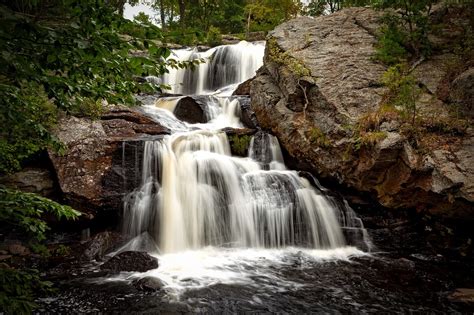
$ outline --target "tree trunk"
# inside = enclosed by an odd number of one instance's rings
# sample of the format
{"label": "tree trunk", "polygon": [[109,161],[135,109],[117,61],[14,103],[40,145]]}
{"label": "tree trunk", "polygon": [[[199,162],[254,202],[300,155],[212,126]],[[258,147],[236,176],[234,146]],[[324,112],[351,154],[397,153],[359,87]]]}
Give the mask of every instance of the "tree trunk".
{"label": "tree trunk", "polygon": [[249,37],[250,30],[251,16],[251,10],[249,10],[247,21],[246,35],[246,39],[250,38]]}
{"label": "tree trunk", "polygon": [[164,31],[166,27],[165,12],[165,7],[164,0],[160,0],[160,10],[161,26],[161,27]]}
{"label": "tree trunk", "polygon": [[178,0],[179,9],[180,19],[180,23],[182,28],[184,29],[185,25],[185,8],[186,8],[185,4],[185,0]]}

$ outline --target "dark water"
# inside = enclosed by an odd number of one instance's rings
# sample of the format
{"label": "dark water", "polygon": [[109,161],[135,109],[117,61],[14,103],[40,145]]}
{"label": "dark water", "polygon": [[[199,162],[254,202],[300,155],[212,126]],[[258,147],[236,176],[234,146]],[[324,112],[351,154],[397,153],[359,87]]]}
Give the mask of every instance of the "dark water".
{"label": "dark water", "polygon": [[[69,269],[64,271],[65,278],[60,283],[60,289],[55,296],[40,300],[40,312],[65,313],[88,313],[92,312],[129,314],[134,313],[147,314],[164,313],[239,313],[243,312],[262,313],[288,312],[293,313],[323,312],[334,313],[461,313],[474,311],[471,305],[453,302],[449,298],[450,293],[459,285],[468,284],[473,279],[468,266],[453,263],[447,264],[428,260],[434,257],[424,257],[427,261],[412,257],[406,258],[392,257],[382,254],[374,254],[369,256],[354,258],[349,261],[311,262],[297,254],[289,258],[285,267],[267,266],[276,277],[256,276],[252,285],[224,284],[218,283],[201,288],[190,289],[177,296],[165,289],[157,292],[141,292],[125,281],[99,281],[85,269],[76,271]],[[287,283],[295,283],[290,289]]]}

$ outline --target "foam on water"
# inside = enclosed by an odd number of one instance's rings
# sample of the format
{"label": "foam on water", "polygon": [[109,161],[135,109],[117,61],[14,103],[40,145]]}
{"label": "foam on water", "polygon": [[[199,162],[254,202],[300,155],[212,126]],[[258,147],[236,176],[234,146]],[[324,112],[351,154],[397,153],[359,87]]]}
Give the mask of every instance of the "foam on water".
{"label": "foam on water", "polygon": [[296,289],[303,286],[303,284],[291,281],[283,281],[278,270],[285,268],[292,268],[296,263],[301,271],[316,264],[329,261],[340,260],[348,261],[352,258],[368,255],[354,247],[343,247],[327,250],[290,247],[278,249],[260,248],[227,248],[207,247],[196,250],[188,250],[176,253],[160,254],[152,254],[159,259],[160,268],[141,273],[122,273],[121,275],[101,280],[110,281],[130,281],[147,276],[156,277],[164,282],[165,288],[171,296],[178,296],[186,290],[201,288],[216,284],[233,284],[282,291]]}

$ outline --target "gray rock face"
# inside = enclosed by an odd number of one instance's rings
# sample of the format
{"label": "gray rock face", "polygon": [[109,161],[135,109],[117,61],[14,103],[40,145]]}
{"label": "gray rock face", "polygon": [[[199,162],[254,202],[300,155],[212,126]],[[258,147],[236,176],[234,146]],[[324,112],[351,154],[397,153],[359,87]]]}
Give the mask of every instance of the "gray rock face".
{"label": "gray rock face", "polygon": [[[322,177],[331,179],[362,192],[368,192],[384,206],[391,208],[416,208],[421,211],[426,210],[443,215],[465,217],[474,215],[473,197],[474,172],[471,167],[473,159],[473,131],[469,128],[457,145],[450,146],[447,152],[420,152],[412,147],[400,130],[400,123],[389,119],[381,124],[380,129],[383,135],[370,146],[360,146],[360,140],[354,134],[357,124],[370,114],[378,110],[387,91],[380,81],[386,68],[372,59],[380,13],[364,8],[349,8],[330,15],[314,19],[302,17],[284,23],[270,33],[263,64],[251,86],[251,106],[261,127],[272,131],[290,155]],[[444,74],[437,70],[436,75],[419,81],[429,90],[422,95],[423,103],[420,112],[432,110],[434,105],[445,117],[448,111],[446,104],[431,94],[430,89],[435,90]],[[431,66],[421,63],[416,76],[422,79]]]}
{"label": "gray rock face", "polygon": [[452,88],[450,95],[450,100],[455,103],[459,105],[461,111],[472,118],[474,118],[474,67],[467,70],[461,74],[453,81]]}
{"label": "gray rock face", "polygon": [[252,83],[253,78],[251,78],[247,80],[238,85],[238,86],[234,92],[233,91],[233,95],[249,95],[250,93],[251,81]]}
{"label": "gray rock face", "polygon": [[116,272],[129,271],[144,272],[149,270],[158,268],[158,260],[145,252],[131,251],[127,251],[118,254],[113,257],[103,264],[100,268],[107,271]]}

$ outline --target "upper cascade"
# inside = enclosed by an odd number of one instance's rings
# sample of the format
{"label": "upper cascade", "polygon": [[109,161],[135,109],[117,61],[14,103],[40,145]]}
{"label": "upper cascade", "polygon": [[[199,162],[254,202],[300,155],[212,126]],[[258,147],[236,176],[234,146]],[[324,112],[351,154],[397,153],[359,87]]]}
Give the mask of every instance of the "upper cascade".
{"label": "upper cascade", "polygon": [[188,61],[200,59],[204,61],[194,68],[180,69],[169,69],[169,73],[165,74],[162,78],[162,83],[171,86],[170,93],[174,94],[193,95],[198,95],[214,93],[219,90],[225,87],[229,87],[228,91],[233,92],[232,86],[236,85],[254,76],[263,63],[263,58],[265,46],[265,42],[252,42],[242,41],[237,44],[231,45],[226,45],[215,47],[203,52],[199,52],[196,48],[192,48],[173,50],[169,58],[181,61]]}

